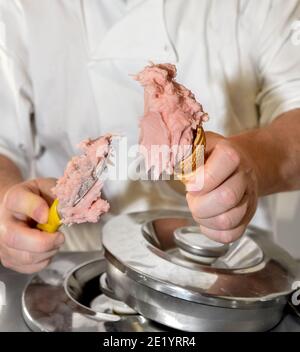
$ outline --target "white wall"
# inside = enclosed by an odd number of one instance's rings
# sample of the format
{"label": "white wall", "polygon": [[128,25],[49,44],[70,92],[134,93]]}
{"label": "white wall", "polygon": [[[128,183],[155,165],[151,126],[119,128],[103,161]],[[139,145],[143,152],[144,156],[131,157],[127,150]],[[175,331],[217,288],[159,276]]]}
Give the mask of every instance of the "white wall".
{"label": "white wall", "polygon": [[293,193],[286,193],[278,195],[277,214],[277,227],[276,242],[288,251],[292,255],[296,258],[300,260],[300,192],[295,192]]}

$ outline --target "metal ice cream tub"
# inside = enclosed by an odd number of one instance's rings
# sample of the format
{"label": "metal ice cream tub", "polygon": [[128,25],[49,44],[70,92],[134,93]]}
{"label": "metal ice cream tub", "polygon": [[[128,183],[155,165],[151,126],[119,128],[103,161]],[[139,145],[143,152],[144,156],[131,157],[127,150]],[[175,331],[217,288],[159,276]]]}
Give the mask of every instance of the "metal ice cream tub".
{"label": "metal ice cream tub", "polygon": [[172,328],[187,331],[266,331],[275,326],[283,316],[283,311],[291,293],[293,284],[299,277],[299,264],[287,253],[272,242],[271,234],[251,227],[239,241],[227,246],[208,240],[201,234],[188,213],[173,211],[153,211],[120,215],[110,220],[103,229],[103,242],[107,264],[107,283],[114,292],[117,298],[125,302],[132,308],[147,318]]}

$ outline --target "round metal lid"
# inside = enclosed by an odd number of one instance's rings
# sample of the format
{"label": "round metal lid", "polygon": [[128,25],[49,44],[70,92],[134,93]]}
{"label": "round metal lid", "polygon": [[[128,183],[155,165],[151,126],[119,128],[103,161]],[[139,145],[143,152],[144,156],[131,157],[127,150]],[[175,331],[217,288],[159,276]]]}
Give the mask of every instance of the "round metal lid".
{"label": "round metal lid", "polygon": [[237,308],[250,308],[254,306],[266,306],[278,302],[282,303],[292,291],[292,285],[299,275],[299,266],[290,255],[273,243],[269,233],[250,227],[242,239],[231,245],[226,253],[219,257],[210,265],[204,265],[181,254],[183,249],[178,247],[178,235],[176,240],[174,234],[176,229],[189,226],[196,226],[189,213],[174,211],[153,211],[120,215],[112,219],[103,228],[103,241],[106,259],[129,277],[153,289],[185,300],[224,307]]}

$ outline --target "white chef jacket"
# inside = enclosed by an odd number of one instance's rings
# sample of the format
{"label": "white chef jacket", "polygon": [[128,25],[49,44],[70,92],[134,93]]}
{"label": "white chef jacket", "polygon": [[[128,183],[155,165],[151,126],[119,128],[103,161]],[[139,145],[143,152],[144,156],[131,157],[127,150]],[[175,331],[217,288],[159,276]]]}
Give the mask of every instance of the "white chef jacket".
{"label": "white chef jacket", "polygon": [[[300,107],[300,47],[294,39],[300,14],[300,2],[296,0],[136,0],[0,0],[0,153],[9,157],[19,166],[25,177],[36,176],[59,177],[71,156],[78,152],[76,148],[78,142],[88,137],[94,138],[107,132],[120,132],[128,137],[129,145],[138,143],[138,122],[143,113],[143,89],[129,75],[139,72],[150,60],[156,63],[167,62],[176,64],[178,71],[178,80],[192,90],[211,117],[204,129],[228,135],[267,124],[282,113]],[[104,192],[112,207],[112,213],[116,213],[159,208],[187,209],[185,197],[177,192],[166,182],[136,182],[125,180],[105,182]],[[252,222],[260,227],[270,229],[272,225],[273,198],[260,199],[257,212]],[[73,237],[73,247],[79,248],[81,243],[88,243],[92,247],[90,228],[80,226],[80,239]]]}

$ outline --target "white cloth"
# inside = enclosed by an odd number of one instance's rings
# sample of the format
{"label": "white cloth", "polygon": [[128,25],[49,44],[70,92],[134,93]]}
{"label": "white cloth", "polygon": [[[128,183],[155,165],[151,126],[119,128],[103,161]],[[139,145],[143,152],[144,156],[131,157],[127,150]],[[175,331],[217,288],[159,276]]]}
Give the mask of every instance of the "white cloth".
{"label": "white cloth", "polygon": [[[138,135],[138,121],[143,112],[143,91],[129,74],[138,73],[149,61],[176,63],[178,70],[178,80],[191,89],[210,115],[210,121],[204,128],[228,135],[269,123],[281,113],[300,107],[300,47],[291,41],[293,23],[300,17],[300,4],[298,0],[188,0],[26,0],[0,0],[0,153],[8,156],[18,164],[27,178],[32,171],[38,176],[60,176],[69,158],[77,152],[76,144],[87,137],[96,137],[106,132],[120,132],[128,136],[130,144],[136,143]],[[108,181],[105,187],[105,194],[112,204],[112,211],[116,213],[153,208],[186,208],[185,198],[177,193],[163,182]],[[272,198],[262,199],[253,222],[264,229],[272,227]],[[30,122],[34,113],[34,129]],[[83,234],[80,242],[85,242]]]}

